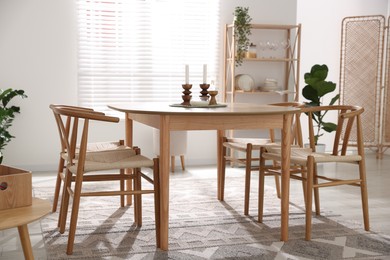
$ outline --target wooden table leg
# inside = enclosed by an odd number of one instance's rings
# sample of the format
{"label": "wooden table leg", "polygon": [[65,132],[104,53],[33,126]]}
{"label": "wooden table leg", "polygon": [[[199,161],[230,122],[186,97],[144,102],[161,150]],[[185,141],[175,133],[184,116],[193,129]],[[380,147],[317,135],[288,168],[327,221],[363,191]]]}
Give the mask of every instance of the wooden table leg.
{"label": "wooden table leg", "polygon": [[291,144],[291,126],[293,114],[285,114],[283,117],[282,143],[282,149],[281,153],[282,157],[281,168],[282,166],[281,195],[281,241],[288,241],[288,234],[289,212],[289,199],[290,177],[290,166]]}
{"label": "wooden table leg", "polygon": [[165,115],[160,117],[160,219],[161,223],[160,230],[160,245],[162,250],[168,250],[168,246],[169,242],[168,240],[169,222],[169,172],[170,142],[169,117]]}
{"label": "wooden table leg", "polygon": [[34,258],[29,234],[27,224],[20,226],[18,226],[18,230],[21,243],[25,259],[29,260],[31,259],[33,260]]}
{"label": "wooden table leg", "polygon": [[222,200],[222,188],[221,190],[222,184],[222,177],[221,179],[222,171],[222,148],[221,150],[222,144],[222,138],[224,135],[224,131],[222,130],[217,130],[217,196],[218,200]]}

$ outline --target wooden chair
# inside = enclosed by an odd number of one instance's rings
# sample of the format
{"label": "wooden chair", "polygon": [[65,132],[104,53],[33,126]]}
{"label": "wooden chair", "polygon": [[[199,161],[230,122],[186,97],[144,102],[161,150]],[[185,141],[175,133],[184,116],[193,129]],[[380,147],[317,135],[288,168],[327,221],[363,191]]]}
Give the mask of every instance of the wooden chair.
{"label": "wooden chair", "polygon": [[[64,171],[66,167],[65,163],[67,158],[66,145],[61,141],[61,149],[59,159],[57,175],[56,184],[55,188],[52,208],[52,212],[56,212],[60,195],[61,187],[65,179],[65,175]],[[120,140],[117,142],[108,142],[92,143],[88,143],[87,148],[87,152],[93,152],[105,150],[111,150],[120,148],[123,149],[124,147],[124,140]],[[71,117],[67,117],[65,125],[65,131],[69,133],[70,129]],[[71,108],[82,109],[86,111],[93,111],[93,109],[80,107],[68,106],[62,105],[58,105],[61,107],[66,107]],[[124,207],[124,195],[121,195],[121,206]],[[78,155],[78,147],[76,153],[76,158]],[[55,105],[51,105],[54,107]],[[72,179],[74,180],[74,176]]]}
{"label": "wooden chair", "polygon": [[[142,204],[141,195],[146,194],[154,194],[155,217],[156,229],[156,243],[159,248],[159,236],[160,217],[159,210],[159,162],[157,158],[151,160],[141,155],[139,148],[118,147],[118,149],[102,150],[91,152],[87,152],[89,125],[90,121],[108,122],[115,123],[119,122],[119,118],[115,117],[107,116],[103,113],[90,110],[80,109],[76,107],[71,107],[56,105],[49,105],[53,111],[61,138],[61,142],[65,144],[67,154],[66,159],[66,164],[65,185],[63,190],[62,201],[59,220],[59,232],[64,234],[70,197],[73,198],[67,248],[67,254],[72,254],[74,243],[80,201],[80,197],[85,196],[111,196],[134,195],[134,218],[137,226],[142,226]],[[133,190],[124,190],[122,183],[118,190],[103,190],[88,192],[83,192],[82,187],[84,181],[121,181],[132,180],[134,184]],[[141,168],[153,168],[153,179],[141,172]],[[153,185],[151,189],[143,189],[141,183],[142,179],[148,181]],[[132,169],[132,174],[125,174],[124,169]],[[115,169],[123,169],[118,173],[110,172]],[[111,171],[108,173],[96,173],[100,171]],[[70,126],[67,130],[68,119]]]}
{"label": "wooden chair", "polygon": [[[365,230],[369,231],[369,222],[368,201],[365,162],[361,118],[364,109],[358,106],[338,105],[328,106],[308,107],[302,108],[302,113],[307,114],[310,145],[310,148],[292,148],[291,153],[291,163],[300,165],[307,170],[306,176],[303,180],[307,182],[306,201],[306,232],[305,236],[306,240],[311,240],[312,196],[314,190],[314,198],[316,215],[320,215],[320,211],[319,188],[343,185],[350,185],[360,187]],[[314,140],[314,130],[312,118],[312,113],[321,113],[334,111],[337,115],[337,128],[334,136],[333,149],[331,153],[320,153],[316,152]],[[270,146],[268,147],[263,147],[261,153],[259,187],[259,222],[262,222],[263,212],[264,188],[264,177],[268,170],[265,166],[265,159],[281,161],[280,148]],[[321,163],[330,163],[328,162],[341,163],[346,163],[352,165],[356,165],[358,177],[345,179],[340,177],[331,177],[336,174],[328,175],[328,169],[326,166],[321,173],[317,171],[317,165]],[[357,153],[347,153],[348,145],[353,127],[356,127],[356,139]]]}
{"label": "wooden chair", "polygon": [[[275,129],[269,129],[269,138],[231,138],[223,137],[222,142],[222,165],[222,183],[221,187],[222,191],[222,200],[224,200],[225,174],[226,170],[226,163],[229,162],[245,165],[245,183],[244,214],[249,215],[250,188],[251,172],[259,170],[259,166],[254,166],[252,162],[259,162],[260,157],[253,158],[253,152],[259,152],[264,145],[269,144],[275,144],[276,141],[275,136]],[[299,128],[293,127],[293,135],[294,137],[293,142],[302,147],[302,141]],[[298,102],[285,102],[283,103],[276,103],[271,105],[282,106],[291,106],[296,107],[304,105]],[[280,198],[280,187],[279,178],[277,175],[271,174],[275,176],[275,184],[278,198]],[[245,157],[235,157],[235,151],[241,152],[245,154]],[[271,165],[275,170],[281,168],[276,164]],[[293,173],[300,173],[300,170],[294,170]],[[228,148],[230,151],[230,156],[227,155]]]}

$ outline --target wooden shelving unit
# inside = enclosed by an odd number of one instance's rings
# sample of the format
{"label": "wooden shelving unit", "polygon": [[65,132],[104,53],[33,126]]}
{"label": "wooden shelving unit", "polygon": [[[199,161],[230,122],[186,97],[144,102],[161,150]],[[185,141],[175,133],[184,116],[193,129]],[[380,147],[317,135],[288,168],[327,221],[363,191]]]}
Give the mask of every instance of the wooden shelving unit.
{"label": "wooden shelving unit", "polygon": [[[288,47],[278,51],[279,56],[271,57],[263,57],[259,54],[257,58],[244,58],[242,66],[244,69],[236,67],[236,43],[233,23],[225,25],[224,40],[224,72],[222,92],[222,96],[223,102],[235,102],[236,94],[274,95],[283,95],[283,101],[293,100],[297,101],[299,96],[300,50],[301,25],[252,24],[251,25],[252,38],[261,37],[264,39],[269,37],[270,41],[273,37],[284,40],[289,43]],[[255,71],[256,76],[263,78],[268,75],[261,75],[262,71],[255,68],[261,64],[269,66],[276,63],[282,63],[282,66],[276,72],[280,77],[281,90],[277,91],[259,91],[256,87],[260,85],[259,79],[256,83],[255,89],[247,92],[239,89],[235,84],[235,77],[238,73],[238,70],[245,72],[245,68],[250,68]]]}

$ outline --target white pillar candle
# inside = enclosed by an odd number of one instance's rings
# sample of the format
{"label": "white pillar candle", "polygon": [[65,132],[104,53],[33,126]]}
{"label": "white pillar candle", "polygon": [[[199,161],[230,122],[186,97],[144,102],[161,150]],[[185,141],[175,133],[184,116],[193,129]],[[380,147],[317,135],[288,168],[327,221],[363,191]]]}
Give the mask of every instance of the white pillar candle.
{"label": "white pillar candle", "polygon": [[203,67],[203,83],[206,84],[207,82],[207,64],[204,64]]}
{"label": "white pillar candle", "polygon": [[185,84],[189,84],[189,66],[187,63],[185,66]]}

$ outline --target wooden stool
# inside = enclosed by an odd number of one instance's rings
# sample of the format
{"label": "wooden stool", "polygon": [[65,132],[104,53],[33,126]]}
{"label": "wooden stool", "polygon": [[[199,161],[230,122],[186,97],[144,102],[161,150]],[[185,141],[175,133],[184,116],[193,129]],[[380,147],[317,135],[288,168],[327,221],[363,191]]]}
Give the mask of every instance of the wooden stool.
{"label": "wooden stool", "polygon": [[[171,172],[174,172],[175,166],[175,156],[171,156]],[[181,165],[183,171],[185,170],[184,157],[184,155],[180,155]]]}
{"label": "wooden stool", "polygon": [[[186,154],[187,148],[187,131],[171,131],[170,140],[170,153],[171,163],[170,161],[171,168],[171,172],[175,172],[175,156],[180,156],[181,165],[183,172],[185,169],[185,159],[184,155]],[[153,141],[154,145],[153,146],[154,152],[158,157],[160,152],[159,139],[160,138],[159,131],[158,129],[154,129],[153,132]]]}
{"label": "wooden stool", "polygon": [[25,259],[34,259],[33,253],[30,240],[27,223],[28,224],[35,221],[50,213],[51,207],[49,201],[36,198],[33,198],[32,204],[31,206],[8,209],[4,210],[0,210],[0,230],[16,227],[18,228],[19,235],[22,246]]}

